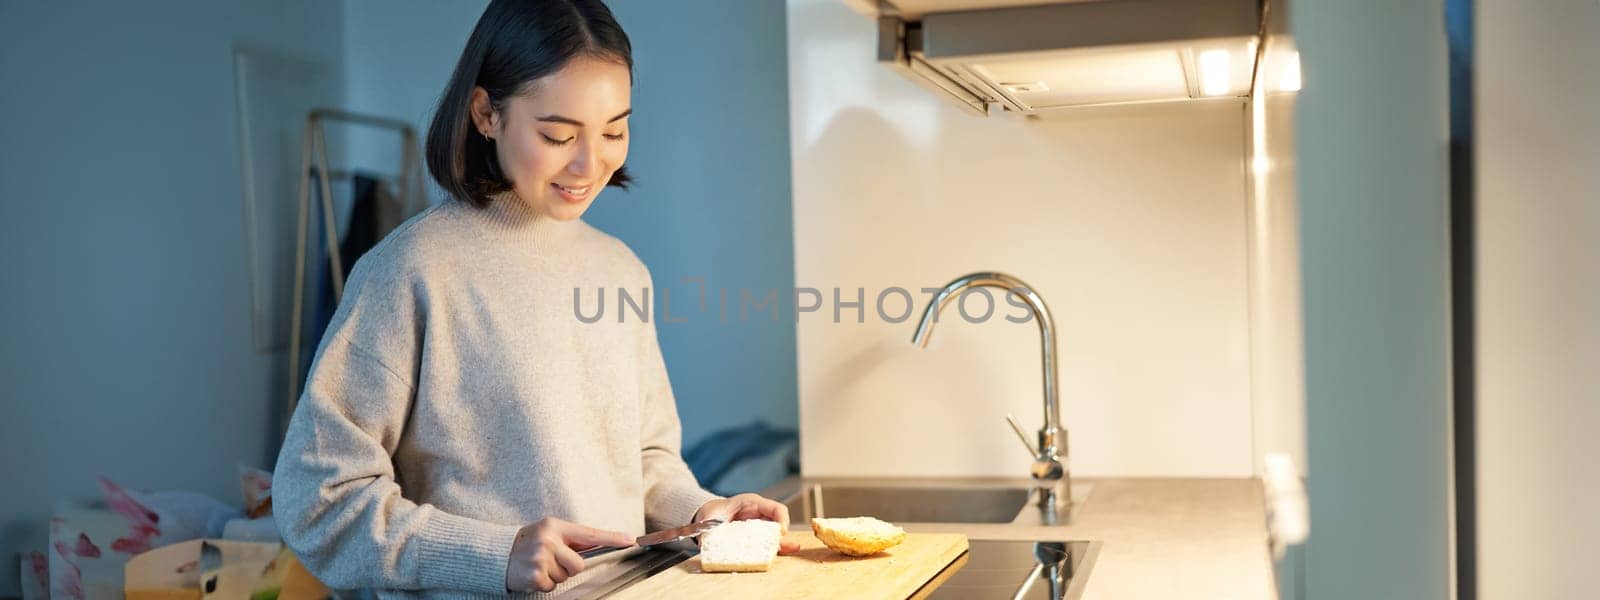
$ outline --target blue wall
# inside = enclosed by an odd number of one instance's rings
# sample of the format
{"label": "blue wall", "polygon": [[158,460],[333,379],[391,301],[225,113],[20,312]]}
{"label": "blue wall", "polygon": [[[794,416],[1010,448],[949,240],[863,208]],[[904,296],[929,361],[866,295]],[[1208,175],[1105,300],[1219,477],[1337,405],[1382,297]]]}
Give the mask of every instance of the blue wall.
{"label": "blue wall", "polygon": [[0,2],[0,253],[0,403],[0,595],[16,595],[16,551],[44,548],[49,509],[57,500],[94,498],[98,473],[139,488],[188,488],[236,502],[235,462],[266,466],[278,442],[280,357],[253,350],[232,57],[235,43],[331,61],[340,60],[341,18],[319,0],[190,1],[158,2]]}
{"label": "blue wall", "polygon": [[[637,70],[629,163],[638,185],[626,195],[608,191],[585,218],[629,243],[651,270],[658,290],[671,289],[673,316],[687,319],[681,323],[656,323],[684,423],[686,445],[713,429],[759,419],[785,427],[798,427],[795,328],[792,310],[794,277],[785,9],[784,2],[616,0],[610,3],[632,40]],[[775,291],[781,308],[778,321],[754,316],[739,322],[740,290],[748,290],[757,300]],[[682,281],[686,277],[705,279],[707,312],[698,312],[700,286]],[[728,323],[721,323],[719,290],[726,289]],[[660,312],[659,292],[652,292]]]}
{"label": "blue wall", "polygon": [[[0,4],[0,265],[0,403],[0,596],[17,594],[14,552],[44,547],[46,521],[56,500],[95,498],[94,474],[104,474],[136,488],[190,488],[233,502],[235,462],[267,466],[277,450],[283,356],[253,350],[231,53],[237,42],[343,64],[348,108],[402,118],[423,128],[484,1],[194,1]],[[747,289],[788,298],[793,285],[784,3],[620,0],[611,4],[633,39],[638,68],[630,164],[639,182],[631,193],[608,189],[586,218],[629,243],[651,268],[659,287],[674,287],[673,313],[689,321],[660,325],[660,336],[685,425],[686,444],[714,429],[758,420],[792,428],[797,423],[793,320],[719,324],[713,294],[709,314],[690,311],[698,291],[679,279],[702,276],[710,288]],[[378,143],[356,137],[344,155],[363,167],[392,161]]]}

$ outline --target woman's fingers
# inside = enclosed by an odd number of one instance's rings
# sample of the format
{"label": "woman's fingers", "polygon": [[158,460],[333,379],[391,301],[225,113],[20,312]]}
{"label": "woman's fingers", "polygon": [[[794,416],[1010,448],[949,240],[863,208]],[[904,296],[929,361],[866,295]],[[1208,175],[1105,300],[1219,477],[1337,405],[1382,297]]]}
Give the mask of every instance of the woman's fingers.
{"label": "woman's fingers", "polygon": [[532,589],[547,592],[584,570],[584,561],[574,548],[597,546],[632,546],[636,542],[632,536],[625,533],[598,529],[554,518],[545,518],[520,530],[514,542],[506,573],[507,591],[526,591]]}
{"label": "woman's fingers", "polygon": [[[788,532],[791,523],[788,508],[785,504],[765,498],[761,498],[768,510],[767,517],[778,522],[782,532]],[[799,541],[785,537],[780,541],[779,554],[792,554],[797,552],[802,548]]]}
{"label": "woman's fingers", "polygon": [[634,545],[635,541],[634,537],[625,533],[598,529],[575,523],[563,522],[557,532],[566,546],[570,548],[583,548],[595,546],[619,546],[626,547]]}
{"label": "woman's fingers", "polygon": [[786,531],[791,523],[787,506],[774,500],[751,493],[744,493],[726,499],[714,500],[701,510],[698,516],[701,520],[718,518],[728,521],[760,518],[777,522]]}
{"label": "woman's fingers", "polygon": [[759,503],[750,499],[738,499],[734,520],[757,519],[776,520],[770,517],[769,512],[766,507]]}
{"label": "woman's fingers", "polygon": [[535,589],[541,592],[548,592],[554,590],[555,584],[543,569],[537,569],[533,575],[533,584]]}
{"label": "woman's fingers", "polygon": [[553,546],[545,552],[541,554],[540,559],[541,571],[555,584],[561,583],[568,579],[572,573],[567,570],[557,559],[556,552],[559,546]]}
{"label": "woman's fingers", "polygon": [[761,518],[778,522],[784,531],[787,531],[790,524],[789,512],[787,506],[777,501],[754,494],[741,494],[732,499],[738,504],[738,512],[735,519],[756,518]]}
{"label": "woman's fingers", "polygon": [[762,498],[775,508],[776,513],[775,518],[780,524],[782,530],[786,532],[789,528],[790,524],[790,517],[788,507],[784,504],[776,501]]}
{"label": "woman's fingers", "polygon": [[799,552],[801,548],[801,545],[799,541],[785,538],[780,541],[779,554],[793,554]]}
{"label": "woman's fingers", "polygon": [[555,561],[560,567],[564,569],[569,576],[575,575],[584,570],[585,566],[584,559],[573,549],[569,547],[559,546],[551,549]]}

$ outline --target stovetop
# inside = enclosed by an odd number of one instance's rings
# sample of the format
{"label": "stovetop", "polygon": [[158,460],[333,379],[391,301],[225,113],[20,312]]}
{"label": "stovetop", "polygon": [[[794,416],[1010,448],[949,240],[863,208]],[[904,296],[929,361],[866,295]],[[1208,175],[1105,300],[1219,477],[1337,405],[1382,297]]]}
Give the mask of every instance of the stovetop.
{"label": "stovetop", "polygon": [[965,562],[928,596],[929,600],[982,600],[1011,598],[1033,600],[1059,600],[1079,597],[1086,578],[1100,547],[1098,543],[1078,541],[1005,541],[978,540],[970,542]]}

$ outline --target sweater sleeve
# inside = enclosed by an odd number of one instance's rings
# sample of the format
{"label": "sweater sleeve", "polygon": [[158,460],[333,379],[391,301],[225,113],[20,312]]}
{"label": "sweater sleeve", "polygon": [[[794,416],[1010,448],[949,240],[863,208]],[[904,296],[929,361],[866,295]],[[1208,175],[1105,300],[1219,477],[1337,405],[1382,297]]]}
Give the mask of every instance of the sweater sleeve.
{"label": "sweater sleeve", "polygon": [[[511,547],[519,528],[450,514],[426,504],[419,505],[403,496],[392,461],[414,398],[412,380],[389,365],[401,362],[402,352],[389,364],[377,352],[352,340],[351,314],[338,315],[317,357],[279,455],[273,482],[275,518],[285,541],[314,575],[333,588],[436,589],[505,593],[505,575]],[[394,322],[401,314],[382,319],[381,329],[404,332],[407,324]]]}
{"label": "sweater sleeve", "polygon": [[643,332],[640,354],[641,381],[644,385],[641,412],[641,449],[645,493],[644,502],[647,530],[651,531],[686,525],[692,520],[697,510],[707,502],[720,497],[702,489],[680,455],[681,426],[671,385],[659,347],[655,327],[652,321],[639,329]]}

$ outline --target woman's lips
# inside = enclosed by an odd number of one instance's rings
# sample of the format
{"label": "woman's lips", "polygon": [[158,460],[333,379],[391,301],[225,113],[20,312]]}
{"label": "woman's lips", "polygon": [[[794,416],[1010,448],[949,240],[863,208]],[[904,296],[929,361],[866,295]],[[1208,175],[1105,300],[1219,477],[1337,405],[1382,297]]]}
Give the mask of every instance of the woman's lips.
{"label": "woman's lips", "polygon": [[556,191],[558,195],[568,202],[576,203],[586,200],[593,187],[592,185],[587,185],[575,188],[570,188],[562,186],[553,182],[551,185]]}

